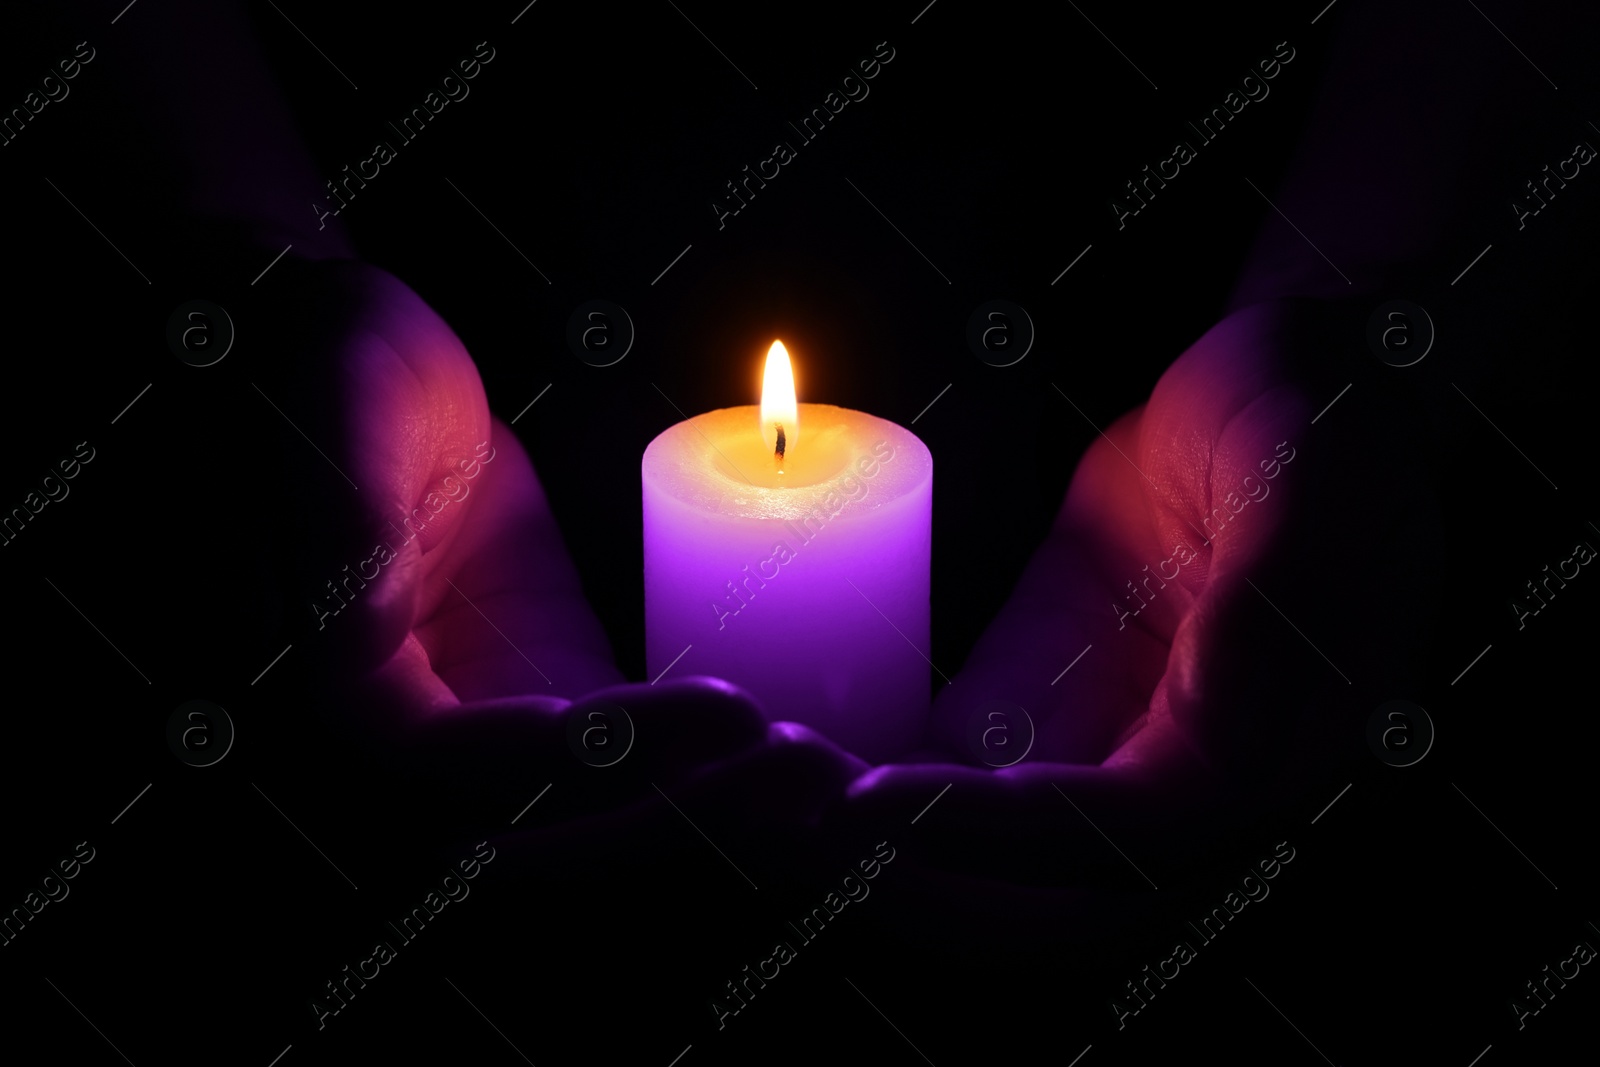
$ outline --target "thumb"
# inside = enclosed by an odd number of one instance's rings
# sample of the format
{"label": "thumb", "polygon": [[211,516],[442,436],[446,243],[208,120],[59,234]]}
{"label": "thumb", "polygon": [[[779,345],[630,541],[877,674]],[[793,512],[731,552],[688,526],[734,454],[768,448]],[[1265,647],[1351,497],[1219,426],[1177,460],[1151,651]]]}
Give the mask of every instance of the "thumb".
{"label": "thumb", "polygon": [[299,502],[290,589],[335,670],[363,673],[388,660],[400,647],[416,621],[418,591],[433,555],[448,547],[463,523],[471,501],[452,499],[450,488],[489,440],[489,413],[481,381],[467,351],[446,324],[407,285],[374,267],[349,260],[297,264],[280,283],[295,288],[295,314],[272,325],[269,343],[274,362],[262,375],[274,395],[257,386],[284,417],[280,435],[285,498]]}

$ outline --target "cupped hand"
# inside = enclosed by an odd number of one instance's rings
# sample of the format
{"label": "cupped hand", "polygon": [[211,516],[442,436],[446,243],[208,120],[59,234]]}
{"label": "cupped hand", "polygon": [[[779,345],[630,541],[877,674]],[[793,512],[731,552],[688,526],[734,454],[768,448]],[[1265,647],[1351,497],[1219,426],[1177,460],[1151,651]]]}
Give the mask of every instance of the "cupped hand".
{"label": "cupped hand", "polygon": [[[946,761],[882,766],[855,781],[834,813],[838,826],[921,841],[915,853],[946,900],[975,897],[973,883],[1145,891],[1201,854],[1291,811],[1309,789],[1326,791],[1330,763],[1361,744],[1367,710],[1402,692],[1423,636],[1423,589],[1434,573],[1435,509],[1423,492],[1417,421],[1387,385],[1349,356],[1353,309],[1307,301],[1244,307],[1209,330],[1162,374],[1147,402],[1108,426],[1079,463],[1053,529],[959,675],[936,698],[934,731]],[[1354,376],[1356,393],[1319,415]]]}
{"label": "cupped hand", "polygon": [[336,693],[335,711],[385,765],[493,828],[552,778],[602,765],[616,753],[626,753],[599,788],[585,792],[585,806],[597,810],[653,794],[649,782],[673,783],[695,768],[767,743],[769,726],[746,694],[715,679],[687,679],[658,685],[626,684],[587,601],[531,462],[509,427],[491,415],[479,373],[461,341],[412,289],[377,267],[351,261],[290,264],[278,284],[292,291],[295,314],[277,341],[293,347],[294,381],[275,384],[293,396],[298,426],[324,457],[301,448],[296,463],[315,473],[318,538],[300,548],[298,565],[316,648],[324,651]]}

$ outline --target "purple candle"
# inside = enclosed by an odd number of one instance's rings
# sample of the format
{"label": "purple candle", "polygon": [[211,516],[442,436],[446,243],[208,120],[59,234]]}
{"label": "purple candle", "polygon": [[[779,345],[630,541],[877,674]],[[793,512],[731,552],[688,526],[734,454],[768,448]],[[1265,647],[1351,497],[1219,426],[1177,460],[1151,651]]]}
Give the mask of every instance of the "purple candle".
{"label": "purple candle", "polygon": [[825,404],[797,404],[788,353],[777,341],[768,354],[761,404],[715,410],[671,427],[649,444],[642,461],[648,671],[654,679],[669,669],[724,678],[750,691],[772,719],[810,725],[866,760],[883,761],[909,750],[919,740],[929,697],[929,665],[932,459],[925,445],[907,429],[870,415]]}

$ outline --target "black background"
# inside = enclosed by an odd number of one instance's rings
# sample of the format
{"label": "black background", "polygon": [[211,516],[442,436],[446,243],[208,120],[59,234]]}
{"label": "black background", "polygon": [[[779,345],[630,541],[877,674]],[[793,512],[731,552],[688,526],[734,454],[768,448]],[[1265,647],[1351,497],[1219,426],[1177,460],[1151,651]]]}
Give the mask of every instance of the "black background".
{"label": "black background", "polygon": [[[1441,413],[1433,486],[1447,507],[1447,584],[1437,595],[1399,586],[1371,614],[1431,612],[1446,622],[1414,694],[1439,731],[1427,760],[1403,771],[1381,765],[1352,729],[1347,769],[1203,870],[1150,870],[1163,899],[1092,946],[1044,942],[1024,911],[982,905],[943,928],[898,922],[896,867],[720,1033],[707,1002],[837,880],[808,844],[731,828],[712,835],[762,887],[755,892],[687,826],[665,824],[659,856],[616,856],[597,838],[582,863],[514,877],[490,864],[472,893],[320,1032],[306,1003],[472,844],[437,838],[418,798],[388,796],[358,747],[320,714],[292,660],[250,686],[291,632],[260,593],[307,524],[303,498],[269,478],[242,499],[215,488],[271,468],[281,426],[247,385],[275,355],[252,345],[253,323],[274,314],[270,249],[247,254],[182,219],[150,138],[129,132],[120,109],[141,90],[94,64],[0,158],[6,231],[5,508],[84,438],[99,452],[72,490],[0,553],[9,624],[0,907],[10,908],[81,839],[99,850],[71,889],[0,953],[8,1041],[20,1061],[131,1062],[309,1062],[419,1061],[432,1052],[499,1062],[607,1062],[790,1062],[1023,1062],[1140,1063],[1171,1055],[1307,1063],[1422,1062],[1550,1062],[1565,1041],[1591,1042],[1597,979],[1586,969],[1519,1033],[1508,1002],[1581,939],[1600,944],[1592,867],[1593,579],[1580,578],[1520,633],[1508,603],[1526,580],[1594,538],[1592,400],[1595,193],[1584,176],[1520,233],[1508,202],[1593,117],[1592,23],[1554,8],[1489,14],[1562,88],[1553,90],[1513,55],[1474,139],[1454,146],[1453,227],[1393,292],[1428,306],[1441,339],[1416,376]],[[779,336],[796,356],[803,395],[915,425],[936,458],[933,662],[954,673],[1037,545],[1094,430],[1143,400],[1162,369],[1220,316],[1256,231],[1283,223],[1243,178],[1270,192],[1284,175],[1350,4],[1264,7],[1090,8],[1043,13],[1030,5],[695,5],[598,6],[541,0],[511,25],[520,5],[342,6],[338,12],[249,4],[254,29],[324,179],[355,161],[483,39],[497,58],[342,214],[363,256],[402,277],[453,325],[479,363],[494,412],[518,424],[624,672],[644,677],[637,462],[646,443],[685,414],[753,401],[761,354]],[[1283,39],[1299,52],[1263,100],[1120,233],[1108,199]],[[1280,839],[1298,850],[1272,890],[1120,1033],[1108,1002]],[[4,38],[4,101],[14,101],[85,37],[112,57],[125,22],[164,16],[150,0],[27,15]],[[883,40],[896,50],[870,88],[721,230],[710,203]],[[196,296],[226,305],[240,330],[237,350],[207,378],[173,359],[162,334],[171,308]],[[162,733],[173,706],[196,696],[223,704],[240,728],[228,761],[199,771],[173,759]],[[966,349],[966,317],[996,296],[1027,307],[1039,337],[1021,364],[995,369]],[[566,349],[567,315],[593,297],[623,304],[639,333],[624,361],[595,369]],[[1439,5],[1437,32],[1414,48],[1512,49],[1471,5]],[[938,834],[938,808],[892,844],[914,863],[917,834]],[[1328,417],[1362,418],[1356,392]],[[530,766],[530,799],[553,776]],[[839,843],[848,863],[872,846]]]}

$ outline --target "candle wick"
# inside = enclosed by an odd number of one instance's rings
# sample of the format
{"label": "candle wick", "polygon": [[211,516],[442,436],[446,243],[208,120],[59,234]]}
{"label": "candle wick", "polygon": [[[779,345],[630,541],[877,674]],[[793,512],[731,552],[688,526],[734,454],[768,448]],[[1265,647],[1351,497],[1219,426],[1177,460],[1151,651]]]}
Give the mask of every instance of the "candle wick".
{"label": "candle wick", "polygon": [[783,463],[786,447],[786,439],[784,430],[781,424],[776,424],[776,436],[775,459],[777,465],[778,473],[783,473]]}

